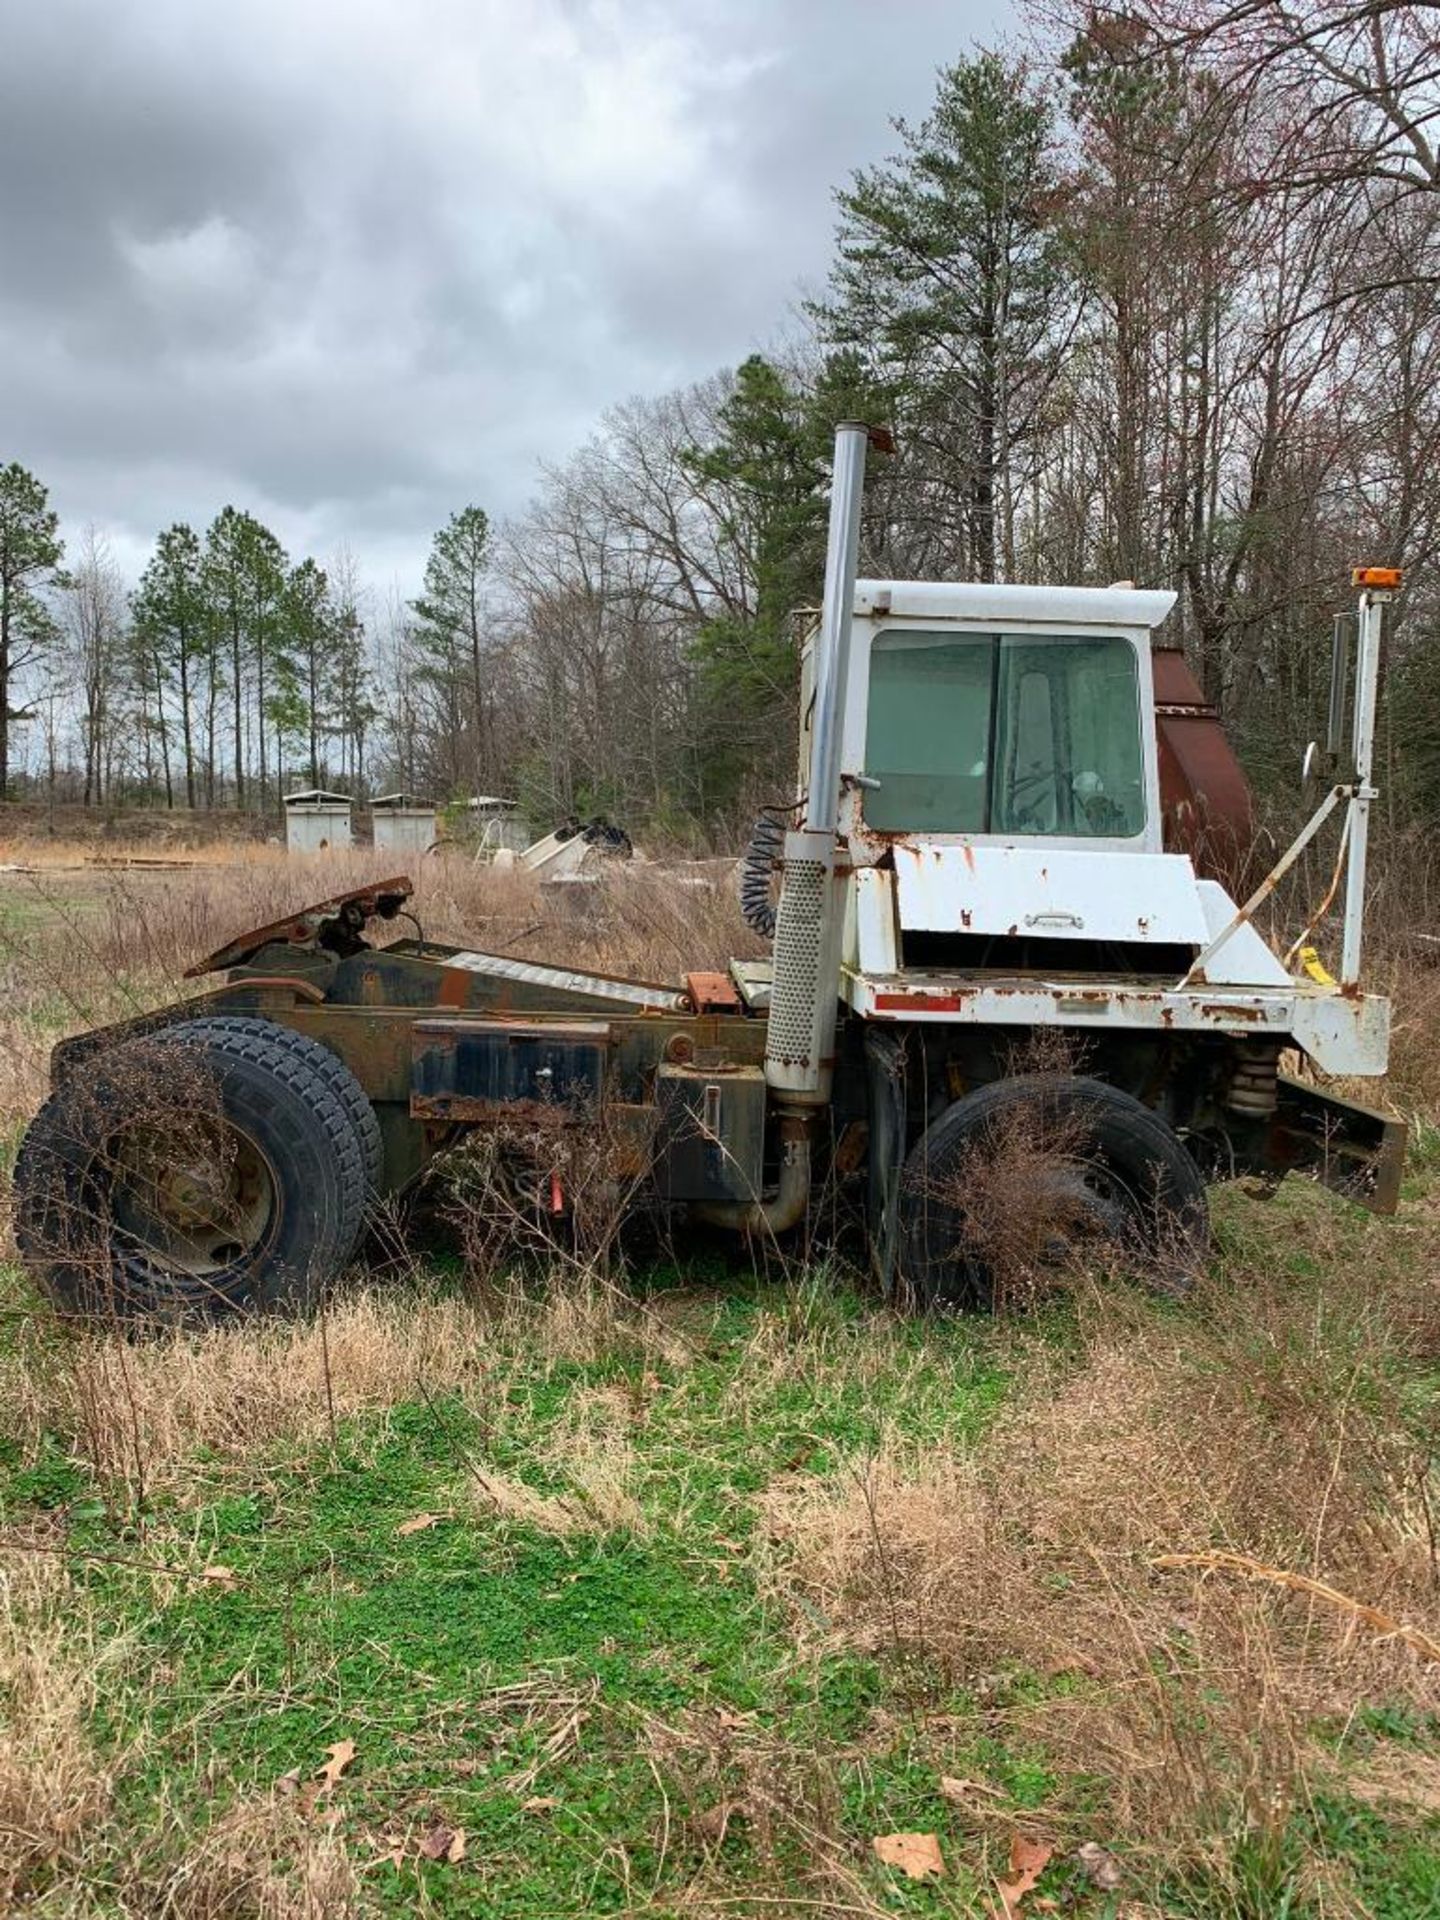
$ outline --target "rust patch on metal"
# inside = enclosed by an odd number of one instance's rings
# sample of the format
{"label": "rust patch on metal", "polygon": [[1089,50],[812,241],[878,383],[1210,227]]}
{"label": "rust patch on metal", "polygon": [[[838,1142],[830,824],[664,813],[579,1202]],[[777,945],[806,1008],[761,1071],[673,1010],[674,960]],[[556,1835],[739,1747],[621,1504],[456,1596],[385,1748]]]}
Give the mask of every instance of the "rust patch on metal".
{"label": "rust patch on metal", "polygon": [[412,1092],[409,1109],[413,1118],[431,1121],[443,1120],[471,1125],[512,1123],[532,1127],[568,1128],[590,1117],[561,1101],[523,1100],[500,1101],[459,1094],[424,1095]]}
{"label": "rust patch on metal", "polygon": [[862,1120],[850,1120],[844,1127],[834,1153],[833,1164],[835,1171],[843,1176],[857,1172],[864,1161],[869,1135],[868,1124]]}
{"label": "rust patch on metal", "polygon": [[696,1012],[721,1014],[743,1013],[744,1007],[740,994],[729,974],[717,971],[698,970],[689,972],[684,977],[685,989]]}
{"label": "rust patch on metal", "polygon": [[285,918],[242,933],[185,970],[188,979],[242,964],[247,957],[267,945],[278,943],[307,944],[316,938],[324,921],[340,918],[348,909],[359,925],[374,917],[392,918],[413,892],[413,884],[407,875],[400,875],[337,894]]}
{"label": "rust patch on metal", "polygon": [[473,977],[468,970],[454,968],[442,970],[435,1001],[438,1006],[451,1009],[460,1009],[468,1006]]}
{"label": "rust patch on metal", "polygon": [[1188,854],[1201,875],[1232,882],[1242,867],[1253,838],[1253,809],[1249,787],[1225,736],[1215,707],[1209,703],[1179,649],[1156,646],[1153,653],[1157,745],[1165,844],[1172,850]]}
{"label": "rust patch on metal", "polygon": [[478,1013],[472,1018],[451,1019],[419,1012],[414,1015],[413,1024],[416,1034],[450,1045],[474,1033],[500,1033],[515,1039],[547,1039],[558,1042],[577,1040],[604,1043],[609,1041],[612,1029],[610,1021],[566,1018],[539,1021],[526,1017],[502,1018]]}
{"label": "rust patch on metal", "polygon": [[324,1004],[325,991],[313,982],[294,976],[262,974],[247,975],[232,984],[234,988],[271,995],[286,994],[296,1001],[303,1000],[311,1004]]}

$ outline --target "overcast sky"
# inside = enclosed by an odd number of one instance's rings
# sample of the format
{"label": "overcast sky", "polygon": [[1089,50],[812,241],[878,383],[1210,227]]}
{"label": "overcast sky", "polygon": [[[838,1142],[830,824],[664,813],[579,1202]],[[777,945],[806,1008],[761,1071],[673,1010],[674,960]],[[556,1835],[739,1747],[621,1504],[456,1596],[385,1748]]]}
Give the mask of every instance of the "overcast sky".
{"label": "overcast sky", "polygon": [[832,188],[854,167],[892,151],[891,114],[924,115],[937,67],[1008,25],[1005,0],[245,0],[20,0],[8,7],[0,69],[0,462],[18,458],[45,479],[71,533],[93,519],[134,574],[160,527],[180,517],[202,527],[227,500],[257,512],[297,554],[353,546],[371,583],[414,591],[431,530],[469,500],[499,515],[524,504],[541,460],[565,456],[615,400],[692,380],[772,340],[793,314],[797,287],[823,278],[833,230]]}

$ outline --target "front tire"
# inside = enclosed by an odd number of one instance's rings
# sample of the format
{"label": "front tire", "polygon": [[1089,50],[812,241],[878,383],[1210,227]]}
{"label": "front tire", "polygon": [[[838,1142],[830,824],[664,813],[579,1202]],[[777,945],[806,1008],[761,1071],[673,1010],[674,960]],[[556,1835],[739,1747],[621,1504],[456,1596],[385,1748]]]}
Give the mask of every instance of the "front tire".
{"label": "front tire", "polygon": [[1203,1174],[1183,1142],[1161,1118],[1128,1093],[1089,1077],[1030,1073],[981,1086],[955,1102],[920,1136],[901,1172],[899,1232],[902,1283],[921,1307],[987,1307],[1044,1291],[1080,1265],[1122,1265],[1165,1292],[1184,1292],[1203,1263],[1209,1243],[1208,1209]]}
{"label": "front tire", "polygon": [[63,1312],[109,1318],[207,1322],[257,1308],[304,1309],[344,1267],[363,1228],[372,1150],[329,1069],[307,1055],[312,1043],[264,1021],[216,1018],[186,1022],[122,1043],[86,1063],[39,1110],[22,1143],[15,1170],[16,1240],[28,1268]]}

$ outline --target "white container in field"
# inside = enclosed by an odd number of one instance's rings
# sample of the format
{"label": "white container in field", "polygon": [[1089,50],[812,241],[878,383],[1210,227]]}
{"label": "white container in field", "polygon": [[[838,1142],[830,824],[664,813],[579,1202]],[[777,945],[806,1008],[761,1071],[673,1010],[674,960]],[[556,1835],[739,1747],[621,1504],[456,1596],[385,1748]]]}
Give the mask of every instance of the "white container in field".
{"label": "white container in field", "polygon": [[437,837],[437,810],[433,805],[422,803],[403,792],[377,798],[372,804],[373,844],[377,850],[424,854],[434,845]]}
{"label": "white container in field", "polygon": [[311,854],[333,850],[349,850],[352,845],[352,804],[349,796],[318,789],[309,789],[290,794],[284,799],[287,850],[292,853]]}

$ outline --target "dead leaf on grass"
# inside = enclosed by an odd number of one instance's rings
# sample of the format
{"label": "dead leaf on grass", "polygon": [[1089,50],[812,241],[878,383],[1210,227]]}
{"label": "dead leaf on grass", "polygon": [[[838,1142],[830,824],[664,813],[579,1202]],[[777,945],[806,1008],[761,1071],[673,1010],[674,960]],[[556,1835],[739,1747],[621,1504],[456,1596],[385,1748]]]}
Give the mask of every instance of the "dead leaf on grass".
{"label": "dead leaf on grass", "polygon": [[731,1820],[738,1816],[744,1816],[749,1812],[743,1800],[725,1800],[691,1818],[690,1824],[693,1831],[703,1839],[717,1846],[723,1843]]}
{"label": "dead leaf on grass", "polygon": [[340,1739],[325,1750],[328,1757],[316,1771],[315,1778],[322,1793],[330,1791],[338,1782],[341,1776],[354,1759],[357,1751],[355,1742],[348,1739]]}
{"label": "dead leaf on grass", "polygon": [[421,1512],[399,1524],[394,1530],[396,1537],[406,1537],[436,1526],[445,1516],[441,1514],[429,1512]]}
{"label": "dead leaf on grass", "polygon": [[418,1852],[421,1857],[433,1861],[458,1862],[465,1857],[465,1830],[451,1828],[442,1822],[437,1822],[422,1835],[418,1845]]}
{"label": "dead leaf on grass", "polygon": [[998,1799],[1008,1798],[1003,1790],[983,1781],[941,1775],[938,1785],[941,1796],[953,1804],[964,1806],[969,1805],[977,1795]]}
{"label": "dead leaf on grass", "polygon": [[547,1795],[530,1797],[521,1804],[521,1811],[533,1813],[552,1811],[560,1804],[556,1797]]}
{"label": "dead leaf on grass", "polygon": [[238,1577],[232,1568],[218,1564],[212,1564],[203,1569],[200,1576],[202,1583],[216,1586],[226,1591],[233,1591],[238,1583]]}
{"label": "dead leaf on grass", "polygon": [[872,1849],[884,1864],[898,1868],[909,1878],[917,1880],[943,1875],[945,1867],[937,1836],[933,1833],[913,1832],[878,1836],[872,1839]]}
{"label": "dead leaf on grass", "polygon": [[1097,1889],[1108,1892],[1119,1888],[1123,1878],[1123,1870],[1115,1856],[1095,1841],[1086,1841],[1077,1848],[1075,1857],[1086,1877]]}
{"label": "dead leaf on grass", "polygon": [[1071,1653],[1046,1662],[1043,1669],[1046,1677],[1051,1679],[1077,1675],[1090,1678],[1098,1678],[1100,1670],[1092,1658],[1082,1653]]}
{"label": "dead leaf on grass", "polygon": [[1009,1860],[1011,1879],[996,1881],[997,1889],[1002,1903],[996,1914],[996,1920],[1011,1920],[1018,1914],[1027,1895],[1035,1886],[1053,1854],[1053,1847],[1047,1843],[1030,1840],[1017,1833],[1012,1835]]}

